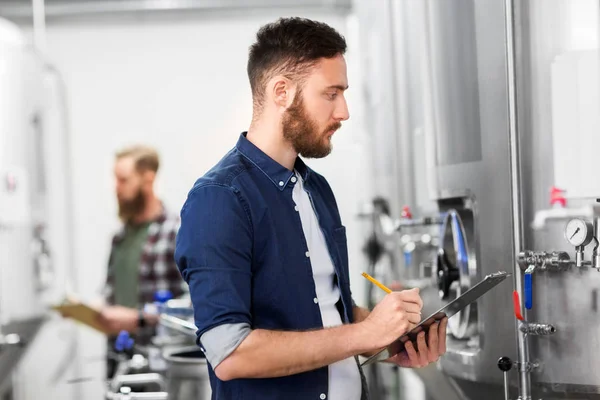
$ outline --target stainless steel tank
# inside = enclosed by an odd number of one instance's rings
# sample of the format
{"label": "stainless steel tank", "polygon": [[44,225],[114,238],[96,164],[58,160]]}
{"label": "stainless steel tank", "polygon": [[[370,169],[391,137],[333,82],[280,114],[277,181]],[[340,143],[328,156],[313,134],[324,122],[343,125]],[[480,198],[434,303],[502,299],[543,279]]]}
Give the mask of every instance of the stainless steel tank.
{"label": "stainless steel tank", "polygon": [[176,400],[192,399],[203,400],[207,400],[211,398],[212,393],[209,379],[207,361],[202,351],[196,346],[175,349],[167,351],[163,355],[168,365],[166,373],[167,383],[167,390],[169,394],[169,399]]}
{"label": "stainless steel tank", "polygon": [[[431,199],[435,200],[440,213],[446,213],[446,221],[440,235],[440,253],[436,265],[440,288],[446,301],[456,297],[490,273],[501,271],[513,272],[514,256],[510,161],[506,48],[504,2],[499,0],[482,2],[470,1],[449,2],[428,0],[424,8],[422,33],[425,37],[422,59],[421,85],[423,104],[424,153],[426,168],[422,173]],[[468,397],[475,398],[486,392],[486,398],[494,398],[496,393],[501,396],[502,375],[495,364],[500,356],[516,357],[515,319],[512,312],[511,296],[512,284],[506,282],[454,317],[449,324],[448,352],[439,362],[444,373],[456,379]]]}
{"label": "stainless steel tank", "polygon": [[[549,207],[549,189],[559,181],[573,197],[600,196],[600,189],[595,176],[599,124],[589,123],[598,116],[598,69],[583,63],[586,41],[598,50],[598,3],[593,1],[541,0],[523,2],[499,0],[426,1],[418,2],[391,2],[392,49],[398,56],[378,55],[393,62],[397,119],[395,129],[378,131],[379,147],[389,146],[386,152],[396,152],[405,171],[396,174],[397,193],[413,192],[412,198],[404,194],[388,199],[397,209],[407,203],[417,210],[434,210],[447,218],[439,234],[440,251],[434,265],[445,300],[455,297],[488,274],[502,269],[519,275],[515,282],[520,290],[522,272],[516,265],[517,253],[525,249],[550,251],[563,250],[575,257],[564,236],[565,218],[547,223],[544,229],[532,230],[536,212]],[[583,268],[559,273],[536,272],[533,276],[533,308],[525,314],[531,321],[556,325],[556,333],[548,336],[528,336],[529,360],[540,365],[531,371],[533,398],[595,398],[600,395],[600,375],[596,373],[598,295],[600,272]],[[448,351],[438,366],[461,387],[465,398],[504,398],[497,361],[502,355],[518,361],[517,328],[511,297],[513,286],[508,281],[486,295],[466,311],[454,317],[448,331]],[[562,69],[571,56],[574,61],[573,80]],[[517,365],[510,374],[512,386],[517,385]],[[569,207],[575,207],[591,200],[569,200]],[[512,4],[514,15],[505,12]],[[413,155],[405,158],[407,146]]]}
{"label": "stainless steel tank", "polygon": [[48,251],[45,240],[46,196],[46,185],[44,173],[44,158],[41,145],[42,137],[41,113],[43,96],[42,64],[17,28],[9,22],[0,19],[0,97],[0,394],[9,382],[12,369],[21,357],[43,322],[45,311],[40,295],[45,289],[48,283],[44,278],[47,271]]}
{"label": "stainless steel tank", "polygon": [[[594,205],[600,194],[600,188],[595,168],[600,122],[598,111],[600,107],[599,62],[600,5],[594,1],[571,2],[562,0],[523,2],[518,10],[521,16],[518,66],[520,94],[518,98],[522,151],[521,155],[523,183],[522,188],[525,249],[537,251],[563,251],[568,253],[571,260],[575,260],[575,248],[568,243],[565,228],[570,217],[575,217],[581,207]],[[600,286],[600,273],[596,269],[572,267],[564,272],[535,271],[532,276],[532,306],[525,316],[527,321],[554,325],[557,332],[549,336],[532,336],[528,337],[530,360],[539,363],[539,367],[531,371],[532,388],[543,398],[600,398],[600,375],[596,371],[600,365],[597,356],[600,349],[598,334],[600,319],[598,312],[598,290]],[[556,185],[565,190],[566,208],[559,201],[551,202],[551,188]],[[585,258],[591,260],[593,244],[586,248]]]}
{"label": "stainless steel tank", "polygon": [[[392,56],[397,119],[393,130],[373,133],[381,137],[389,136],[387,152],[395,150],[403,173],[396,172],[399,197],[389,199],[396,209],[408,203],[418,213],[436,213],[445,219],[438,232],[439,250],[434,259],[435,285],[442,295],[441,302],[446,302],[468,289],[488,274],[499,271],[514,272],[516,250],[513,241],[511,150],[509,139],[509,105],[507,70],[507,43],[505,27],[505,5],[503,0],[476,1],[468,0],[448,2],[441,0],[429,0],[420,2],[392,2],[391,47],[398,56]],[[503,398],[503,376],[496,364],[501,355],[517,359],[516,321],[512,311],[511,293],[513,286],[508,280],[452,319],[448,334],[448,352],[439,362],[440,370],[457,383],[465,398]]]}

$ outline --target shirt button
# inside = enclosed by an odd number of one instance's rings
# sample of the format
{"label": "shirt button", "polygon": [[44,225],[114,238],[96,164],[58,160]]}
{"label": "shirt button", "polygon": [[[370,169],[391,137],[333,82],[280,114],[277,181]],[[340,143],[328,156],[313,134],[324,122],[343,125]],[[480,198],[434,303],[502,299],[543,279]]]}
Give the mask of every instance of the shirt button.
{"label": "shirt button", "polygon": [[309,251],[307,251],[306,250],[305,255],[307,258],[311,256],[310,255]]}
{"label": "shirt button", "polygon": [[296,211],[298,211],[298,206],[295,206],[294,209]]}
{"label": "shirt button", "polygon": [[318,298],[315,297],[313,300],[315,304],[318,304]]}
{"label": "shirt button", "polygon": [[284,186],[284,182],[283,181],[279,181],[279,186]]}
{"label": "shirt button", "polygon": [[291,178],[291,180],[294,184],[297,180],[297,179],[295,176]]}
{"label": "shirt button", "polygon": [[327,395],[323,393],[320,395],[320,399],[323,400],[325,400],[327,396],[325,396]]}

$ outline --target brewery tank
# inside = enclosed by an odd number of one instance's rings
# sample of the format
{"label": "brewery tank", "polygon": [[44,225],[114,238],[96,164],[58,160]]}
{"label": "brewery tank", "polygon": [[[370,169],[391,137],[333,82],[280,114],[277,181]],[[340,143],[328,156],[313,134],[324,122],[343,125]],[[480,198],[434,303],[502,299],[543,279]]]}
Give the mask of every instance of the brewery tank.
{"label": "brewery tank", "polygon": [[[551,205],[550,189],[554,185],[564,187],[568,196],[567,209],[582,206],[600,197],[600,186],[594,182],[594,155],[600,145],[598,131],[598,2],[571,2],[562,0],[518,2],[501,0],[448,2],[431,0],[422,2],[393,2],[388,29],[393,55],[377,56],[389,58],[393,70],[395,119],[377,123],[375,154],[383,148],[397,156],[400,167],[377,181],[398,183],[398,191],[376,188],[377,193],[386,193],[397,218],[402,206],[443,216],[452,215],[458,230],[441,224],[438,234],[439,249],[449,257],[436,259],[433,285],[439,285],[446,303],[488,274],[503,270],[523,278],[523,270],[517,265],[518,253],[524,250],[566,251],[574,261],[575,251],[564,238],[565,219],[554,219],[536,230],[531,223]],[[593,269],[573,269],[563,274],[535,273],[533,277],[533,308],[525,314],[531,322],[551,324],[557,329],[553,335],[527,337],[533,398],[571,398],[579,393],[592,398],[600,393],[594,353],[600,343],[596,338],[599,273]],[[517,279],[505,282],[454,318],[448,329],[448,351],[437,366],[457,384],[467,398],[503,399],[503,373],[497,368],[498,359],[503,356],[519,362],[517,322],[513,307],[513,289],[522,289]],[[518,363],[508,375],[515,399],[519,378]],[[388,158],[375,158],[375,170],[384,175],[387,171],[377,165]],[[587,33],[587,45],[576,44]],[[370,60],[365,71],[373,70],[374,60]],[[459,258],[457,243],[466,249]],[[397,268],[406,268],[400,256]]]}
{"label": "brewery tank", "polygon": [[46,189],[44,156],[42,146],[43,64],[20,30],[10,22],[0,19],[0,96],[0,394],[10,384],[11,372],[45,320],[46,308],[41,294],[51,285],[48,268],[49,255],[45,235],[47,213],[46,204]]}

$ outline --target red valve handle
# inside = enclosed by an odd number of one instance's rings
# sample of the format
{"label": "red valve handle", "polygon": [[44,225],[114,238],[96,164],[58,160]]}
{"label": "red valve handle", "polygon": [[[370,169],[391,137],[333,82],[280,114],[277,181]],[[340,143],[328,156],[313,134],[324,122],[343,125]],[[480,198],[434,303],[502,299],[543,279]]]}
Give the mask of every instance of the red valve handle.
{"label": "red valve handle", "polygon": [[515,315],[518,320],[524,321],[524,319],[521,313],[520,301],[519,297],[519,293],[515,290],[514,292],[513,290],[513,299],[514,311]]}

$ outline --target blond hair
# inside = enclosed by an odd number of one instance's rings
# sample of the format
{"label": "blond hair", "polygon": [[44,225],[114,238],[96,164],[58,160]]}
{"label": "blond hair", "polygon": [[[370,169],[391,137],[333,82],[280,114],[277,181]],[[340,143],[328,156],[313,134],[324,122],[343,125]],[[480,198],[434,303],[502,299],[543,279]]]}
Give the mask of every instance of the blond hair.
{"label": "blond hair", "polygon": [[135,167],[138,172],[151,171],[157,173],[159,168],[160,162],[158,153],[153,147],[142,145],[134,145],[122,149],[116,152],[116,159],[118,160],[126,157],[130,157],[133,159]]}

